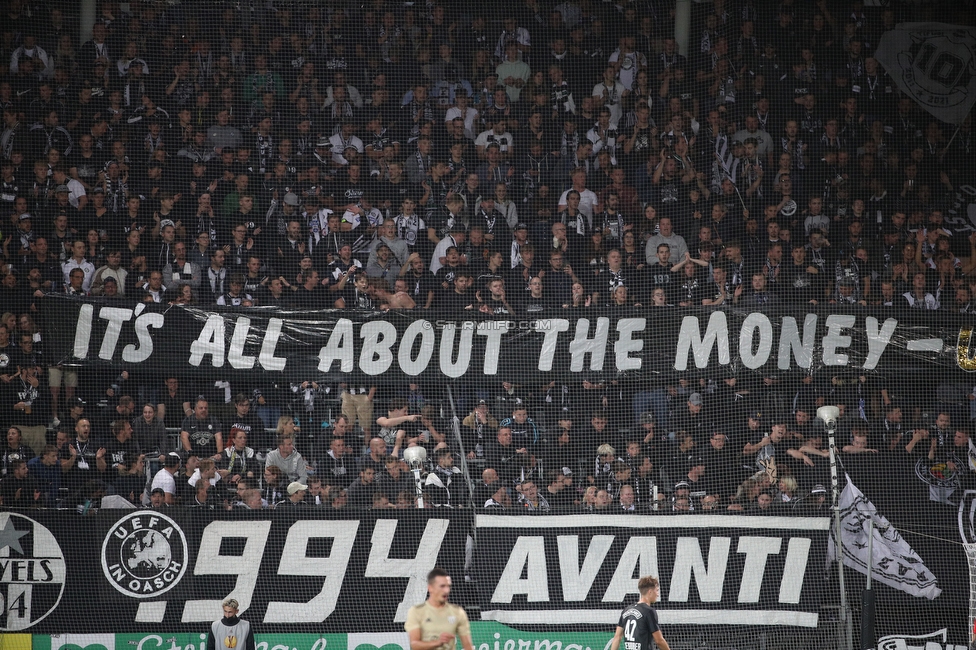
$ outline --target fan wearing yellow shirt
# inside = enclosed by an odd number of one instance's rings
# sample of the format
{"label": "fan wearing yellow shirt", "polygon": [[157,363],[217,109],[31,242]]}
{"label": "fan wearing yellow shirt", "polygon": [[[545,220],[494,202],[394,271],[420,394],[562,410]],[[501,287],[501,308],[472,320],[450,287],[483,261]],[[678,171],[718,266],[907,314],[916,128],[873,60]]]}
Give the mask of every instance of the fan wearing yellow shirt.
{"label": "fan wearing yellow shirt", "polygon": [[456,650],[456,640],[460,639],[463,650],[473,650],[469,621],[463,608],[448,602],[452,583],[450,575],[443,568],[435,567],[428,575],[428,598],[423,604],[412,606],[408,613],[404,628],[408,633],[411,644],[411,650]]}

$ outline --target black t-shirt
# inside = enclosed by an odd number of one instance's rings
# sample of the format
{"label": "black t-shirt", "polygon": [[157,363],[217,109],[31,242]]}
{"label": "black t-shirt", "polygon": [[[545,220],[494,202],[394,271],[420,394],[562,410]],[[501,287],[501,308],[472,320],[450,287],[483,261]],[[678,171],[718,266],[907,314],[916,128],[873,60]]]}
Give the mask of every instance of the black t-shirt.
{"label": "black t-shirt", "polygon": [[663,288],[670,300],[676,292],[677,283],[676,274],[670,270],[671,264],[663,265],[656,264],[646,266],[644,270],[646,275],[645,286],[649,296],[657,288]]}
{"label": "black t-shirt", "polygon": [[264,449],[272,447],[270,436],[266,434],[264,425],[258,416],[249,411],[243,417],[236,414],[225,422],[224,431],[228,432],[228,441],[230,441],[229,436],[229,432],[235,428],[240,429],[246,432],[248,436],[248,446],[257,449]]}
{"label": "black t-shirt", "polygon": [[654,650],[655,646],[653,635],[660,630],[656,611],[648,605],[638,602],[624,610],[617,625],[622,628],[625,642],[626,650]]}
{"label": "black t-shirt", "polygon": [[204,420],[199,420],[194,414],[182,420],[181,431],[188,432],[192,451],[196,452],[201,458],[215,456],[218,452],[215,434],[220,433],[222,428],[219,420],[211,416]]}
{"label": "black t-shirt", "polygon": [[184,403],[193,403],[193,398],[189,392],[182,387],[178,388],[175,396],[171,396],[168,389],[164,389],[158,403],[165,405],[165,412],[164,425],[168,428],[180,427],[185,417],[184,407]]}
{"label": "black t-shirt", "polygon": [[[453,266],[446,264],[439,269],[435,275],[435,280],[442,289],[453,291],[454,283],[458,272],[464,270],[460,264]],[[448,287],[443,287],[443,283],[447,283]]]}
{"label": "black t-shirt", "polygon": [[105,458],[109,466],[113,468],[118,465],[126,463],[141,454],[141,450],[138,444],[134,440],[130,439],[120,443],[116,437],[112,436],[104,446],[106,450]]}
{"label": "black t-shirt", "polygon": [[397,211],[405,198],[409,197],[418,202],[424,193],[421,187],[404,179],[400,182],[396,183],[391,183],[387,181],[381,183],[378,187],[378,192],[383,200],[389,200],[391,210]]}
{"label": "black t-shirt", "polygon": [[456,313],[464,311],[467,307],[473,305],[475,302],[474,292],[469,290],[462,294],[457,293],[453,288],[449,291],[441,291],[435,298],[433,305],[434,308],[445,313]]}
{"label": "black t-shirt", "polygon": [[574,505],[574,501],[576,494],[572,487],[566,487],[554,493],[551,492],[547,489],[540,493],[549,502],[551,509],[566,509],[570,508]]}
{"label": "black t-shirt", "polygon": [[811,300],[823,300],[824,276],[820,274],[812,274],[807,271],[807,267],[816,265],[806,261],[799,266],[791,262],[782,265],[779,281],[779,295],[783,300],[793,303],[807,303]]}
{"label": "black t-shirt", "polygon": [[410,271],[403,276],[407,283],[407,292],[416,302],[418,306],[422,307],[426,304],[428,292],[432,291],[436,292],[438,285],[433,274],[425,271],[419,277]]}
{"label": "black t-shirt", "polygon": [[336,182],[333,193],[334,200],[338,210],[346,205],[360,202],[364,194],[371,191],[374,187],[367,181],[362,181],[354,183],[347,179]]}
{"label": "black t-shirt", "polygon": [[692,306],[700,306],[703,298],[710,297],[711,287],[708,286],[707,281],[702,274],[690,278],[681,273],[679,281],[673,288],[672,296],[675,301],[681,303],[688,303]]}
{"label": "black t-shirt", "polygon": [[36,484],[34,480],[30,477],[19,479],[11,475],[0,481],[0,496],[2,496],[4,505],[9,508],[27,508],[34,504],[34,492]]}
{"label": "black t-shirt", "polygon": [[372,298],[366,293],[360,291],[356,288],[352,287],[347,284],[346,288],[340,293],[344,300],[346,310],[359,310],[372,311],[377,308]]}

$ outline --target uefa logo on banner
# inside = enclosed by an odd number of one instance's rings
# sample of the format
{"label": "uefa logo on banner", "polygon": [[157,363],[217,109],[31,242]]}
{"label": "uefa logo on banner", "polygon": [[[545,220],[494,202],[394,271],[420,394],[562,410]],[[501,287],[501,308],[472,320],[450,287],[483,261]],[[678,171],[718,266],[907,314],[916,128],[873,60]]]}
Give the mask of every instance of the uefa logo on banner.
{"label": "uefa logo on banner", "polygon": [[113,587],[123,594],[135,598],[152,598],[167,591],[176,585],[186,572],[186,561],[188,550],[185,534],[175,521],[160,513],[143,511],[131,514],[118,520],[106,536],[102,546],[101,560],[104,574]]}
{"label": "uefa logo on banner", "polygon": [[46,527],[27,517],[12,513],[0,513],[0,631],[18,631],[30,628],[51,613],[59,604],[64,592],[66,571],[65,560],[61,549],[54,536]]}

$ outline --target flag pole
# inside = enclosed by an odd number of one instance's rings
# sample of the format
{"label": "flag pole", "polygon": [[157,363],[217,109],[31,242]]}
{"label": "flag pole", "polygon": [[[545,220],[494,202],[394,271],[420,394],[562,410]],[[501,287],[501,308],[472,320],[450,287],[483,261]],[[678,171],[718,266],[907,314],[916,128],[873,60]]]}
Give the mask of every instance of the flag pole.
{"label": "flag pole", "polygon": [[873,650],[875,646],[875,621],[876,595],[872,587],[873,563],[873,545],[874,519],[872,515],[868,520],[868,543],[867,548],[868,554],[866,587],[862,594],[862,611],[860,637],[860,649],[865,650]]}
{"label": "flag pole", "polygon": [[848,612],[843,557],[844,552],[842,544],[840,507],[839,502],[839,480],[838,476],[835,437],[835,427],[840,414],[838,406],[829,405],[818,408],[817,413],[818,419],[822,420],[827,429],[828,435],[828,443],[834,519],[834,528],[836,556],[840,597],[839,621],[844,624],[846,635],[846,647],[850,650],[853,646],[851,619]]}
{"label": "flag pole", "polygon": [[[722,170],[725,174],[725,177],[731,181],[729,167],[717,152],[714,154],[717,161],[721,164]],[[734,180],[732,183],[736,193],[742,206],[744,211],[748,211],[742,196]]]}
{"label": "flag pole", "polygon": [[948,150],[955,138],[958,134],[961,128],[961,123],[960,123],[951,137],[942,151],[940,155],[940,160],[945,156]]}

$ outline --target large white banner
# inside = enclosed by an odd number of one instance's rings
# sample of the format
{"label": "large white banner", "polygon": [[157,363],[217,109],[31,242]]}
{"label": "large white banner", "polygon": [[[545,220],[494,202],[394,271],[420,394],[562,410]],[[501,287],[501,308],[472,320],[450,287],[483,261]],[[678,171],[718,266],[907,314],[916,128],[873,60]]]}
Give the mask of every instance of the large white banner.
{"label": "large white banner", "polygon": [[958,124],[962,122],[976,101],[976,28],[940,23],[902,23],[882,36],[874,56],[896,82],[900,89],[930,113],[944,122]]}

